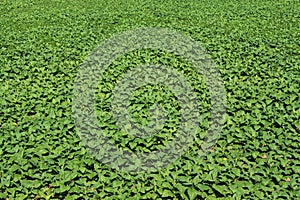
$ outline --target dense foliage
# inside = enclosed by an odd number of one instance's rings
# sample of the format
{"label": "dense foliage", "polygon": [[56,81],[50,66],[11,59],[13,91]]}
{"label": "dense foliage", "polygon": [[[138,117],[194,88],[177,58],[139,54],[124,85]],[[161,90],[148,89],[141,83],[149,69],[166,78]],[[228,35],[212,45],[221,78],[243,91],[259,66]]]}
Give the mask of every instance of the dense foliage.
{"label": "dense foliage", "polygon": [[[258,1],[212,0],[194,1],[132,1],[90,1],[76,0],[70,1],[16,0],[0,2],[0,152],[0,199],[175,199],[300,199],[300,68],[300,2],[296,0]],[[204,157],[196,157],[195,152],[203,135],[199,134],[199,138],[182,157],[168,167],[152,173],[129,173],[117,171],[97,161],[84,147],[76,131],[72,114],[72,94],[73,84],[81,64],[98,45],[115,34],[139,27],[165,27],[180,31],[198,41],[210,54],[218,66],[223,78],[227,94],[227,120],[223,128],[223,134],[209,154]],[[110,94],[117,78],[128,68],[143,62],[167,63],[182,72],[191,83],[199,99],[199,105],[202,110],[201,125],[202,130],[207,130],[209,113],[209,100],[205,86],[198,75],[181,59],[165,52],[144,50],[133,52],[117,60],[107,72],[105,77],[99,81],[99,89],[96,108],[100,119],[108,119],[101,124],[118,144],[133,151],[153,150],[168,142],[176,130],[178,105],[169,89],[156,86],[140,88],[133,96],[130,111],[137,123],[145,124],[149,119],[147,112],[150,104],[158,100],[172,113],[166,126],[165,132],[170,134],[158,135],[148,141],[142,141],[128,137],[119,131],[110,119],[109,108]]]}

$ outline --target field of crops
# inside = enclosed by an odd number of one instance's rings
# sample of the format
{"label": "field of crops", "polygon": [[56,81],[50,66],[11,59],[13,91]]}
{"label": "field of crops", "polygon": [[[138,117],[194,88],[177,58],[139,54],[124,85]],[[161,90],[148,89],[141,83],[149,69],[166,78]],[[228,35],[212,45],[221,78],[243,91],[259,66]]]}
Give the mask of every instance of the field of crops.
{"label": "field of crops", "polygon": [[[238,1],[234,0],[175,0],[119,0],[115,1],[93,0],[88,1],[80,0],[1,0],[0,5],[0,199],[187,199],[300,199],[300,0]],[[169,113],[160,132],[149,138],[133,137],[119,128],[111,113],[112,93],[121,76],[141,64],[163,64],[178,71],[192,86],[200,111],[196,137],[183,154],[168,165],[155,171],[143,172],[129,172],[116,169],[96,158],[83,141],[74,119],[74,86],[80,69],[94,49],[113,36],[142,27],[160,27],[179,32],[199,43],[211,57],[220,72],[226,93],[226,113],[221,136],[204,156],[199,156],[198,151],[209,129],[211,112],[210,92],[202,77],[186,59],[163,50],[151,49],[135,50],[117,58],[99,78],[94,109],[103,134],[118,147],[133,152],[149,152],[158,150],[173,141],[179,128],[181,106],[170,89],[159,85],[149,85],[140,88],[133,93],[128,111],[136,123],[142,126],[150,123],[149,109],[156,103]]]}

